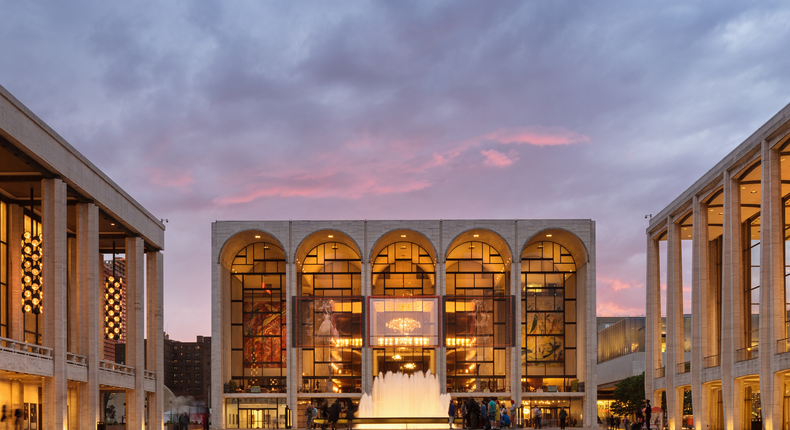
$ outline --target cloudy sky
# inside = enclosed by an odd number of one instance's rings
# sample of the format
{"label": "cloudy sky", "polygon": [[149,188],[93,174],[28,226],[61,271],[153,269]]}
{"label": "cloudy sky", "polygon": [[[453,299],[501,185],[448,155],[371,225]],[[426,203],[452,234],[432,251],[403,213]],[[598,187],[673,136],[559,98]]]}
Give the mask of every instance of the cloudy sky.
{"label": "cloudy sky", "polygon": [[593,218],[597,223],[598,315],[644,315],[646,214],[655,214],[790,101],[790,7],[783,1],[541,2],[479,1],[299,2],[185,1],[151,2],[24,2],[0,0],[4,18],[0,31],[0,83],[159,218],[167,218],[165,273],[166,329],[177,340],[193,340],[196,335],[210,335],[210,223],[216,220],[274,219]]}

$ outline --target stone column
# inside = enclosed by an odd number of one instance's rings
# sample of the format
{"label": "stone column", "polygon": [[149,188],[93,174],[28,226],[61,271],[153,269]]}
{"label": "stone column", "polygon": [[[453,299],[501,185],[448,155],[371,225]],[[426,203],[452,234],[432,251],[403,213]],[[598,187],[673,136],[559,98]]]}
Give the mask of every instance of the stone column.
{"label": "stone column", "polygon": [[[437,379],[440,385],[440,393],[447,393],[447,362],[446,357],[447,351],[445,339],[440,332],[439,346],[436,350],[436,363]],[[436,291],[441,301],[446,294],[446,266],[444,249],[437,251],[436,278]],[[442,331],[446,330],[446,316],[440,302],[440,311],[439,316],[442,320],[440,326]]]}
{"label": "stone column", "polygon": [[704,364],[704,357],[712,355],[709,340],[716,334],[710,333],[706,316],[709,312],[709,284],[708,279],[709,269],[708,208],[695,194],[693,201],[692,254],[692,345],[693,343],[691,364],[692,384],[692,401],[693,415],[699,418],[694,421],[695,430],[703,430],[702,421],[707,422],[710,418],[708,390],[703,390],[702,381],[702,371]]}
{"label": "stone column", "polygon": [[19,280],[22,276],[22,269],[20,263],[20,257],[22,252],[21,245],[21,238],[24,231],[24,210],[21,206],[11,203],[8,207],[9,232],[8,239],[9,270],[8,285],[11,299],[8,306],[9,316],[9,337],[15,340],[24,341],[24,314],[22,310],[21,300],[22,288]]}
{"label": "stone column", "polygon": [[584,320],[586,324],[585,331],[587,337],[586,341],[587,347],[586,363],[588,371],[587,380],[588,387],[585,395],[587,402],[587,408],[586,415],[591,421],[591,426],[597,425],[597,419],[592,419],[597,416],[597,324],[596,315],[597,303],[596,292],[597,288],[596,259],[596,234],[595,221],[590,221],[591,226],[588,259],[585,272],[586,278],[584,284],[585,289],[588,293],[584,310]]}
{"label": "stone column", "polygon": [[[375,376],[372,370],[372,359],[373,361],[372,349],[373,345],[368,345],[362,348],[361,368],[362,388],[362,392],[370,394],[372,391],[372,381]],[[364,249],[362,259],[369,259],[361,263],[361,293],[363,297],[363,302],[362,307],[366,306],[365,302],[372,292],[372,260],[369,256],[369,249],[366,242],[363,246]],[[363,321],[363,345],[369,338],[369,333],[367,333],[367,319],[369,319],[369,315],[365,314],[366,320]],[[367,234],[365,234],[366,238],[367,241]]]}
{"label": "stone column", "polygon": [[96,423],[104,419],[101,407],[99,384],[99,362],[103,354],[103,326],[104,322],[100,312],[100,306],[103,296],[101,290],[101,273],[96,261],[100,259],[99,250],[99,212],[97,206],[89,203],[77,205],[77,264],[76,268],[79,293],[79,301],[76,305],[79,309],[81,314],[79,332],[79,353],[87,357],[88,373],[87,383],[80,387],[80,429],[85,430],[96,428]]}
{"label": "stone column", "polygon": [[67,334],[65,322],[67,318],[67,280],[66,276],[67,248],[67,185],[59,179],[43,179],[42,184],[42,244],[43,263],[42,267],[43,281],[42,313],[44,322],[44,346],[52,348],[54,370],[53,377],[45,377],[43,383],[44,410],[43,427],[50,429],[64,429],[67,422],[67,383],[66,366]]}
{"label": "stone column", "polygon": [[521,380],[522,376],[521,360],[522,342],[521,338],[522,320],[521,322],[522,304],[521,271],[521,254],[519,253],[518,258],[514,258],[511,267],[512,272],[513,286],[514,314],[512,319],[514,326],[514,339],[515,341],[511,356],[511,378],[512,384],[511,391],[513,400],[519,405],[521,405],[522,387]]}
{"label": "stone column", "polygon": [[[288,324],[286,328],[292,332],[286,335],[287,354],[286,373],[289,383],[287,387],[287,406],[291,409],[292,415],[292,421],[295,428],[297,420],[298,403],[297,392],[300,386],[297,382],[301,380],[301,372],[299,372],[301,359],[301,349],[294,347],[292,342],[293,336],[293,331],[299,329],[293,324]],[[294,255],[286,256],[286,300],[287,306],[286,317],[293,321],[296,310],[293,296],[300,295],[297,291],[296,270],[296,265],[293,263]]]}
{"label": "stone column", "polygon": [[85,316],[79,311],[80,293],[78,286],[77,272],[76,268],[77,264],[77,238],[67,238],[68,255],[67,286],[67,293],[68,297],[67,306],[67,312],[68,316],[67,323],[67,335],[68,351],[74,353],[80,354],[79,349],[80,319]]}
{"label": "stone column", "polygon": [[[230,330],[229,299],[230,291],[222,280],[224,279],[224,272],[219,259],[223,243],[216,243],[216,223],[212,223],[211,286],[211,319],[212,335],[211,358],[212,364],[211,387],[210,393],[212,410],[211,429],[226,428],[225,417],[225,405],[222,397],[225,383],[230,379]],[[224,355],[227,350],[227,356]]]}
{"label": "stone column", "polygon": [[682,390],[679,394],[680,402],[680,409],[677,405],[678,391],[675,390],[675,377],[677,370],[677,364],[684,362],[683,338],[684,334],[683,326],[682,265],[680,226],[674,217],[667,217],[667,299],[666,350],[667,354],[666,367],[666,382],[667,410],[668,423],[670,430],[678,430],[682,428]]}
{"label": "stone column", "polygon": [[126,391],[126,412],[128,429],[139,430],[143,429],[144,421],[145,394],[144,389],[144,329],[143,325],[144,317],[144,291],[145,287],[144,276],[144,243],[141,237],[126,237],[125,254],[127,270],[126,286],[127,290],[126,313],[127,317],[126,334],[126,365],[134,368],[135,374],[135,389]]}
{"label": "stone column", "polygon": [[774,376],[773,361],[776,350],[776,340],[785,338],[784,331],[785,300],[784,261],[784,242],[783,207],[781,197],[781,184],[780,155],[778,149],[771,149],[767,141],[762,141],[761,183],[761,251],[760,255],[761,275],[761,292],[759,321],[760,329],[759,338],[760,382],[761,402],[764,430],[780,429],[782,424],[783,383]]}
{"label": "stone column", "polygon": [[164,399],[164,381],[165,377],[164,366],[164,339],[163,316],[163,255],[160,251],[146,253],[146,288],[147,304],[146,308],[147,314],[147,369],[155,373],[156,392],[148,395],[148,421],[150,429],[163,429]]}
{"label": "stone column", "polygon": [[654,393],[654,388],[655,369],[661,367],[661,339],[660,280],[660,269],[658,239],[653,237],[652,232],[647,232],[647,241],[646,308],[646,327],[645,342],[646,354],[645,387],[646,398],[651,398]]}
{"label": "stone column", "polygon": [[733,375],[733,369],[735,361],[735,350],[740,348],[738,333],[741,329],[742,310],[740,305],[741,287],[741,233],[740,210],[740,195],[739,180],[731,176],[731,172],[724,171],[723,237],[724,241],[722,259],[723,274],[722,279],[722,330],[721,361],[722,395],[725,428],[729,430],[741,430],[741,417],[735,412],[742,410],[741,405],[736,400],[736,388],[741,384],[736,384]]}

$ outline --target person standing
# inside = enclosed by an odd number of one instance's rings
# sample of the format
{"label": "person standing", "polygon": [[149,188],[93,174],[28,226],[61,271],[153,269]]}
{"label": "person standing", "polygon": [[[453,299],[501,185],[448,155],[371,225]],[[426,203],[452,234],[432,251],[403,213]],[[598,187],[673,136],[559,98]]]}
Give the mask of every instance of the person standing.
{"label": "person standing", "polygon": [[516,405],[515,400],[511,399],[510,412],[510,416],[513,427],[516,427],[518,423],[517,422],[517,409],[518,409]]}
{"label": "person standing", "polygon": [[22,430],[23,422],[23,417],[22,410],[18,408],[15,411],[14,415],[15,419],[15,430]]}
{"label": "person standing", "polygon": [[453,400],[450,400],[449,409],[448,407],[449,424],[449,428],[453,428],[454,419],[455,419],[456,408]]}
{"label": "person standing", "polygon": [[336,430],[336,425],[340,415],[341,410],[340,405],[338,399],[335,399],[335,401],[332,405],[329,410],[329,417],[328,419],[332,430]]}
{"label": "person standing", "polygon": [[310,429],[311,427],[313,406],[311,402],[309,402],[306,408],[304,413],[306,420],[306,428]]}
{"label": "person standing", "polygon": [[646,428],[648,430],[650,430],[650,425],[652,410],[652,408],[648,399],[646,399],[646,405],[644,415],[645,416]]}
{"label": "person standing", "polygon": [[496,411],[498,408],[497,404],[494,398],[490,398],[487,409],[488,413],[488,419],[490,423],[492,429],[495,428],[496,424]]}
{"label": "person standing", "polygon": [[309,428],[315,428],[315,421],[318,417],[318,411],[317,406],[319,405],[316,405],[312,407],[312,414],[311,421],[312,427]]}
{"label": "person standing", "polygon": [[487,409],[488,409],[487,402],[487,398],[484,398],[481,403],[480,408],[480,415],[481,423],[480,423],[483,428],[487,427],[488,418],[488,414]]}
{"label": "person standing", "polygon": [[537,429],[541,429],[542,427],[542,422],[541,424],[542,418],[542,413],[541,409],[537,406],[535,406],[534,411],[535,428]]}
{"label": "person standing", "polygon": [[183,412],[179,417],[179,423],[181,430],[188,430],[189,421],[189,417],[187,413]]}
{"label": "person standing", "polygon": [[463,400],[459,400],[460,408],[460,414],[462,418],[462,424],[463,430],[467,428],[468,415],[467,406],[467,402]]}
{"label": "person standing", "polygon": [[560,430],[564,430],[565,428],[566,423],[567,413],[564,407],[560,410],[559,416],[560,426]]}
{"label": "person standing", "polygon": [[352,427],[354,417],[355,407],[351,399],[348,399],[347,404],[346,411],[347,429],[350,430]]}

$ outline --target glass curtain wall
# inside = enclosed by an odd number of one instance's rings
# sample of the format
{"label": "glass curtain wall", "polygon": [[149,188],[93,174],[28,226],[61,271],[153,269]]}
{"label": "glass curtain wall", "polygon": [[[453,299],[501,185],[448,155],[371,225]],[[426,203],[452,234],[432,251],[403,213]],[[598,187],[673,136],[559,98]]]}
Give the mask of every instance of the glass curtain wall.
{"label": "glass curtain wall", "polygon": [[361,260],[359,254],[349,246],[339,242],[325,242],[309,251],[304,260],[300,279],[302,296],[313,296],[315,300],[313,308],[313,328],[316,338],[325,338],[328,334],[330,341],[319,343],[302,349],[302,368],[303,388],[309,392],[342,393],[361,392],[361,337],[358,342],[351,340],[331,341],[333,339],[342,337],[338,325],[343,314],[350,318],[349,325],[359,326],[353,322],[354,315],[361,319],[361,304],[357,304],[359,312],[354,312],[354,303],[343,298],[359,297],[361,293]]}
{"label": "glass curtain wall", "polygon": [[[436,294],[435,281],[435,264],[429,253],[422,247],[412,242],[403,241],[393,243],[385,247],[374,259],[372,270],[372,296],[394,296],[398,297],[421,296],[431,296]],[[416,371],[429,371],[436,375],[436,363],[435,348],[394,346],[385,348],[373,348],[373,376],[387,371],[409,373]]]}
{"label": "glass curtain wall", "polygon": [[645,318],[625,318],[598,332],[598,364],[636,352],[645,352]]}
{"label": "glass curtain wall", "polygon": [[509,305],[510,301],[505,298],[510,275],[510,270],[499,251],[488,244],[477,240],[460,244],[449,252],[446,261],[446,375],[448,392],[503,392],[509,390],[506,375],[507,361],[507,346],[511,345],[508,336],[508,325],[512,324]]}
{"label": "glass curtain wall", "polygon": [[286,283],[285,278],[286,264],[284,251],[276,244],[265,242],[259,242],[247,246],[235,256],[231,268],[231,374],[238,387],[246,392],[257,393],[286,393]]}
{"label": "glass curtain wall", "polygon": [[8,301],[9,295],[9,282],[8,235],[8,219],[7,215],[8,207],[5,202],[0,201],[0,337],[8,337],[8,325],[9,305]]}
{"label": "glass curtain wall", "polygon": [[560,392],[577,391],[571,387],[577,375],[576,314],[576,287],[577,281],[575,261],[568,250],[559,244],[547,241],[532,244],[523,250],[521,266],[522,310],[521,318],[522,376],[522,391],[531,392],[541,389],[545,392],[556,391]]}
{"label": "glass curtain wall", "polygon": [[742,224],[743,298],[743,344],[741,348],[745,351],[739,355],[739,359],[749,359],[757,357],[757,348],[759,344],[759,305],[761,296],[760,283],[760,254],[761,250],[760,235],[761,216],[760,211],[761,188],[760,163],[756,163],[741,177],[740,186],[740,208]]}
{"label": "glass curtain wall", "polygon": [[782,204],[784,250],[785,282],[784,294],[785,312],[784,320],[785,322],[784,344],[780,346],[778,352],[785,352],[790,351],[790,346],[787,341],[790,337],[790,144],[786,143],[780,150],[780,168]]}

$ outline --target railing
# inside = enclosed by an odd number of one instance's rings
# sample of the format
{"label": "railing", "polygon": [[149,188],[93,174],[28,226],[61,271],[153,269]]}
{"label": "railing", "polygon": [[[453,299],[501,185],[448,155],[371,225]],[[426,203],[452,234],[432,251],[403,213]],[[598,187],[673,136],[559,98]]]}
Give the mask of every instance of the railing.
{"label": "railing", "polygon": [[707,356],[709,357],[704,357],[703,362],[703,367],[706,368],[716,367],[720,366],[720,356],[718,353],[717,355]]}
{"label": "railing", "polygon": [[655,369],[654,376],[656,378],[660,378],[665,377],[666,369],[666,368],[667,367],[663,366],[662,367]]}
{"label": "railing", "polygon": [[686,373],[690,372],[691,367],[691,363],[688,361],[680,363],[676,363],[676,374],[679,374]]}
{"label": "railing", "polygon": [[99,365],[100,369],[104,369],[112,372],[124,375],[128,375],[135,376],[135,369],[132,367],[104,360],[100,360]]}
{"label": "railing", "polygon": [[777,349],[776,353],[778,354],[783,353],[790,352],[790,338],[787,338],[783,339],[777,340]]}
{"label": "railing", "polygon": [[156,379],[155,372],[147,370],[144,370],[144,377],[145,379],[154,380]]}
{"label": "railing", "polygon": [[759,348],[758,344],[753,346],[736,350],[736,361],[739,362],[748,360],[758,358],[759,354]]}
{"label": "railing", "polygon": [[0,349],[21,355],[52,359],[52,349],[38,345],[24,342],[2,337],[0,337]]}
{"label": "railing", "polygon": [[87,367],[87,357],[85,356],[67,352],[66,357],[67,362],[71,364],[73,364],[84,367]]}

